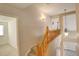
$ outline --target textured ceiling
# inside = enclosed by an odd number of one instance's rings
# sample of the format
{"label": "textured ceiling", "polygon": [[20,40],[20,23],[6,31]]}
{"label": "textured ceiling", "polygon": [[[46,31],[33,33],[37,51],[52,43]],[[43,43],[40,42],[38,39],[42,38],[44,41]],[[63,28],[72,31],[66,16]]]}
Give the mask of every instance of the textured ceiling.
{"label": "textured ceiling", "polygon": [[37,7],[40,11],[49,15],[53,15],[57,14],[64,13],[64,9],[67,9],[67,11],[71,11],[75,10],[75,4],[73,3],[54,3],[50,4],[42,4],[36,5]]}
{"label": "textured ceiling", "polygon": [[36,3],[38,4],[26,3],[12,3],[8,4],[11,5],[20,9],[24,9],[24,8],[28,9],[26,8],[32,5],[36,6],[40,12],[45,13],[49,15],[54,15],[59,14],[64,12],[64,9],[67,9],[67,11],[71,11],[75,10],[75,3],[38,3],[40,4]]}
{"label": "textured ceiling", "polygon": [[9,3],[9,5],[11,5],[15,7],[23,9],[23,8],[27,8],[29,6],[33,4],[31,3]]}

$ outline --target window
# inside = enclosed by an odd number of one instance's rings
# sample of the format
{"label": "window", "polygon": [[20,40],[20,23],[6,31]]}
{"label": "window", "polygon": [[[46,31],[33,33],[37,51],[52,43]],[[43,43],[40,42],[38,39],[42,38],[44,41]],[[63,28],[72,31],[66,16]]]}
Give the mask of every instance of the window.
{"label": "window", "polygon": [[60,29],[59,17],[55,18],[52,18],[49,24],[49,29],[51,30],[55,30]]}
{"label": "window", "polygon": [[[76,31],[77,30],[76,26],[77,28],[76,21],[76,14],[70,14],[72,15],[67,15],[65,20],[65,16],[63,17],[64,19],[64,30],[66,27],[68,31]],[[66,21],[66,25],[65,23]]]}
{"label": "window", "polygon": [[4,34],[4,26],[2,25],[0,25],[0,36],[3,36]]}

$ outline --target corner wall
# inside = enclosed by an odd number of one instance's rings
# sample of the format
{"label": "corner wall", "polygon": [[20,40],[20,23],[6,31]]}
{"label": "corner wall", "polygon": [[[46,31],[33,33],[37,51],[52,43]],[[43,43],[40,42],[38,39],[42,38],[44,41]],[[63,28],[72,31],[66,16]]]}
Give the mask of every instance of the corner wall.
{"label": "corner wall", "polygon": [[[18,47],[19,51],[19,55],[23,56],[24,54],[25,56],[25,52],[29,50],[27,49],[29,49],[33,46],[38,42],[39,42],[41,38],[38,37],[41,37],[43,33],[44,27],[45,24],[40,21],[40,14],[41,12],[37,7],[33,6],[27,7],[26,9],[22,10],[19,9],[6,4],[0,4],[0,14],[3,15],[7,16],[14,17],[17,19],[17,27],[18,33],[17,31],[18,37],[18,45],[19,49]],[[50,49],[51,51],[49,52],[53,51],[50,47]],[[56,55],[53,53],[53,54],[51,53],[52,55]]]}
{"label": "corner wall", "polygon": [[12,21],[8,22],[8,32],[9,36],[8,34],[9,38],[9,43],[12,47],[17,48],[17,33],[16,29],[17,31],[16,26],[16,20],[14,18],[14,21]]}
{"label": "corner wall", "polygon": [[37,38],[37,34],[40,33],[40,35],[41,35],[43,31],[42,27],[43,29],[43,25],[39,20],[39,18],[40,14],[38,13],[40,13],[36,7],[31,6],[28,8],[24,10],[20,10],[9,5],[5,4],[0,4],[0,15],[8,16],[17,18],[17,26],[18,34],[17,32],[18,36],[18,45],[19,49],[18,47],[19,51],[19,55],[22,55],[20,56],[24,55],[27,50],[31,48],[29,47],[31,47],[36,44],[39,40],[39,37],[38,39],[39,36]]}

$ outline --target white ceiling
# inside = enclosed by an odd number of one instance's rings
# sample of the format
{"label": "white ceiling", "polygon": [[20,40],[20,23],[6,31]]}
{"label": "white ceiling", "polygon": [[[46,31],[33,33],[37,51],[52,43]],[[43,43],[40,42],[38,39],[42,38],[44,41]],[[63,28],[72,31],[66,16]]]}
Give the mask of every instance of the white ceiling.
{"label": "white ceiling", "polygon": [[31,3],[9,3],[9,5],[11,5],[15,7],[20,8],[22,9],[27,7],[33,4]]}
{"label": "white ceiling", "polygon": [[0,22],[9,22],[16,21],[16,18],[12,17],[11,17],[0,15]]}
{"label": "white ceiling", "polygon": [[66,9],[68,10],[66,11],[71,11],[75,10],[75,4],[73,3],[53,3],[51,4],[42,4],[36,5],[38,9],[39,8],[40,11],[49,15],[54,15],[66,12],[63,10]]}
{"label": "white ceiling", "polygon": [[40,11],[40,12],[45,13],[49,15],[54,15],[59,14],[64,12],[64,9],[68,9],[66,10],[69,11],[75,10],[75,4],[73,3],[50,3],[52,4],[48,3],[50,4],[46,3],[40,4],[42,3],[37,4],[27,3],[11,3],[8,5],[11,5],[15,7],[23,9],[29,7],[31,5],[33,5],[37,7]]}

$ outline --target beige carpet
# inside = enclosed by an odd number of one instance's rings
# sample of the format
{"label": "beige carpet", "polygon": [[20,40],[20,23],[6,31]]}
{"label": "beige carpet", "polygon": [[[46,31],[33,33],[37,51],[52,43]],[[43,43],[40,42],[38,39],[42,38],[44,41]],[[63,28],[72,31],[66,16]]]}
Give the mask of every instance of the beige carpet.
{"label": "beige carpet", "polygon": [[0,45],[0,56],[17,56],[18,54],[17,55],[17,50],[9,45],[10,44],[5,44],[7,45]]}

